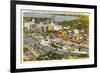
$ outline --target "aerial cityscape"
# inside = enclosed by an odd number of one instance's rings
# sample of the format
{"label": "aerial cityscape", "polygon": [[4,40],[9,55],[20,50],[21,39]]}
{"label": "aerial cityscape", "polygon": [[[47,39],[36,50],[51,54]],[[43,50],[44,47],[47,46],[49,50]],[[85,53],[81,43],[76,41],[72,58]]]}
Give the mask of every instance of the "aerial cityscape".
{"label": "aerial cityscape", "polygon": [[69,12],[56,12],[36,11],[32,11],[30,12],[23,12],[23,29],[22,27],[23,31],[23,61],[33,61],[50,60],[59,60],[76,59],[80,59],[89,58],[89,17],[88,13]]}

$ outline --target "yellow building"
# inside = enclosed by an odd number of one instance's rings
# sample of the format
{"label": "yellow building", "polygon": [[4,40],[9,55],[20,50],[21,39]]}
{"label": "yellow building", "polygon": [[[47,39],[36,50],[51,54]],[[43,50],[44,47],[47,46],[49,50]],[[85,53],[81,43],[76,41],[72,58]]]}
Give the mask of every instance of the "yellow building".
{"label": "yellow building", "polygon": [[61,34],[61,35],[63,38],[67,38],[67,32],[65,31],[64,30]]}
{"label": "yellow building", "polygon": [[50,24],[48,25],[47,26],[47,30],[50,31],[54,30],[54,26]]}

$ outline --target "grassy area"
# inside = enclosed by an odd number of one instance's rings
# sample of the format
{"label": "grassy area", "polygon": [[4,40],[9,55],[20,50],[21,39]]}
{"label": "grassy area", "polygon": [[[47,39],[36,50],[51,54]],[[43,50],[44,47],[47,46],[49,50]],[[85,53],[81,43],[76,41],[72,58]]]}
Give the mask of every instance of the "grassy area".
{"label": "grassy area", "polygon": [[58,25],[60,25],[64,27],[70,26],[70,30],[72,30],[76,28],[79,29],[85,29],[85,30],[88,35],[89,31],[89,16],[87,15],[82,15],[77,17],[79,17],[79,18],[75,20],[71,21],[67,21],[59,22]]}

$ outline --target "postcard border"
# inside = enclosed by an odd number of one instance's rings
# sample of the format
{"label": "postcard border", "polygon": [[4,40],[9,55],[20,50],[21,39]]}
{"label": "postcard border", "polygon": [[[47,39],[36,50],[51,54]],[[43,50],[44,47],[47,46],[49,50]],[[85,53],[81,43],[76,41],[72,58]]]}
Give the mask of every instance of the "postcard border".
{"label": "postcard border", "polygon": [[[55,3],[41,2],[26,1],[11,1],[11,19],[10,20],[11,24],[10,28],[11,26],[10,33],[10,40],[11,54],[10,53],[11,58],[10,65],[11,63],[10,67],[10,71],[13,72],[22,72],[37,71],[41,71],[50,70],[54,70],[69,69],[75,69],[84,68],[97,67],[97,6],[91,5],[86,5],[72,4],[67,4]],[[53,67],[49,67],[37,68],[32,68],[20,69],[16,69],[16,49],[15,51],[16,47],[16,6],[17,4],[26,5],[34,5],[43,6],[47,6],[62,7],[68,7],[77,8],[81,8],[94,9],[94,49],[95,47],[94,52],[94,64],[84,65],[66,66]]]}

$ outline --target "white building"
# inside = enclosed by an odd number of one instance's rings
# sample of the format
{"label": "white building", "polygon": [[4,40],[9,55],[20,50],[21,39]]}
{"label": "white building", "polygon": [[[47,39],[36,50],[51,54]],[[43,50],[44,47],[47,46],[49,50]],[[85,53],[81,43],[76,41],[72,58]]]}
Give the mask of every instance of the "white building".
{"label": "white building", "polygon": [[29,30],[33,29],[33,25],[35,24],[35,20],[33,18],[32,21],[26,22],[24,22],[24,27],[23,25],[24,28]]}
{"label": "white building", "polygon": [[62,26],[56,24],[52,22],[51,21],[51,25],[54,26],[54,30],[58,30],[62,29]]}
{"label": "white building", "polygon": [[47,40],[48,41],[44,40],[41,40],[40,44],[45,45],[43,46],[48,46],[50,42]]}
{"label": "white building", "polygon": [[33,22],[25,22],[24,24],[24,28],[30,30],[32,25],[33,25]]}

